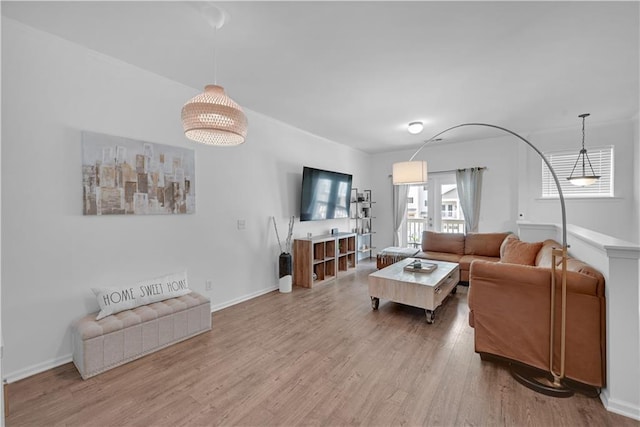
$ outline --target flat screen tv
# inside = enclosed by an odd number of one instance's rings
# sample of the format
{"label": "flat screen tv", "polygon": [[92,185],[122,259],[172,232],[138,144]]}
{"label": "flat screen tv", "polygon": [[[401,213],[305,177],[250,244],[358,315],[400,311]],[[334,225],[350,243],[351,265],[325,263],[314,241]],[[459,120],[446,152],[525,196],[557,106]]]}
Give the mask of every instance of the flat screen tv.
{"label": "flat screen tv", "polygon": [[325,220],[330,219],[348,218],[350,210],[350,199],[352,184],[352,175],[348,174],[313,168],[304,166],[303,171],[300,216],[301,221]]}

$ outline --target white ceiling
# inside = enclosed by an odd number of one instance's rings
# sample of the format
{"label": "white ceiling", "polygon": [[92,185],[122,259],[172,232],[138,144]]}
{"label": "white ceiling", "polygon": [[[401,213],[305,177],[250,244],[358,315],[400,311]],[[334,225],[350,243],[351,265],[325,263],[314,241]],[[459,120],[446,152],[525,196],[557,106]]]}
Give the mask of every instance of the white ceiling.
{"label": "white ceiling", "polygon": [[[639,112],[639,2],[630,2],[391,2],[214,2],[232,17],[217,33],[217,82],[242,106],[329,139],[372,153],[419,146],[421,141],[450,126],[466,122],[484,122],[503,126],[521,134],[543,129],[580,128],[579,114],[590,111],[589,124],[629,119]],[[199,9],[207,3],[183,2],[1,2],[3,15],[195,88],[194,95],[214,80],[214,32]],[[450,139],[489,137],[491,131],[480,128],[466,128],[465,133],[457,131]],[[414,137],[406,132],[406,123],[417,120],[426,122],[425,132]]]}

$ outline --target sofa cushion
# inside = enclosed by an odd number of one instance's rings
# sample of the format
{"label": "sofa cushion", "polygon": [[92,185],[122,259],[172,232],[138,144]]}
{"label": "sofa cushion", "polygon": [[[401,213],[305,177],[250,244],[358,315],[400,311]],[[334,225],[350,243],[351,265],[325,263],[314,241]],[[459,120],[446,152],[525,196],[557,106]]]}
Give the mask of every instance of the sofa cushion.
{"label": "sofa cushion", "polygon": [[464,253],[467,255],[475,255],[491,257],[499,257],[501,244],[510,233],[467,233],[465,240],[465,244]]}
{"label": "sofa cushion", "polygon": [[596,281],[596,289],[594,294],[600,296],[604,296],[604,277],[602,273],[593,267],[579,260],[570,257],[567,261],[567,268],[568,272],[574,272],[578,273],[594,278]]}
{"label": "sofa cushion", "polygon": [[465,246],[465,235],[461,233],[441,233],[428,231],[424,231],[422,238],[422,252],[442,252],[454,254],[463,255]]}
{"label": "sofa cushion", "polygon": [[414,256],[415,258],[428,259],[448,262],[452,262],[457,263],[461,259],[462,255],[452,253],[427,251],[428,252],[420,252]]}
{"label": "sofa cushion", "polygon": [[[604,296],[598,294],[598,280],[592,276],[568,270],[567,273],[567,293],[580,294],[592,296]],[[556,270],[556,280],[558,291],[559,292],[561,288],[561,270]]]}
{"label": "sofa cushion", "polygon": [[501,259],[497,257],[493,257],[474,255],[463,255],[458,262],[459,263],[459,267],[461,271],[468,271],[470,268],[470,264],[475,260],[481,260],[486,261],[497,262]]}
{"label": "sofa cushion", "polygon": [[[601,272],[589,265],[581,261],[574,258],[568,257],[567,262],[567,270],[570,272],[576,272],[595,278],[597,282],[597,289],[595,293],[600,296],[604,296],[604,277]],[[556,248],[561,249],[562,245],[556,241],[551,239],[543,241],[543,245],[536,257],[535,266],[546,268],[551,268],[552,258],[552,249]],[[556,258],[557,268],[561,268],[561,257]]]}
{"label": "sofa cushion", "polygon": [[528,265],[534,266],[538,253],[543,246],[543,242],[528,243],[530,242],[524,242],[518,239],[509,239],[505,244],[504,251],[504,255],[501,259],[501,263],[506,263]]}

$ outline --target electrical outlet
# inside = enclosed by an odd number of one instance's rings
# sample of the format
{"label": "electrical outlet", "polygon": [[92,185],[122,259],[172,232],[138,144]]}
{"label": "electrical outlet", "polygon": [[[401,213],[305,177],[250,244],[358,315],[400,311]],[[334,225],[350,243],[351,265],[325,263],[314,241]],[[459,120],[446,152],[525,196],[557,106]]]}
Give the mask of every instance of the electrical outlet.
{"label": "electrical outlet", "polygon": [[205,283],[205,290],[207,291],[211,291],[212,289],[212,282],[211,280],[207,280]]}
{"label": "electrical outlet", "polygon": [[246,227],[246,221],[243,219],[238,219],[237,222],[237,229],[240,230],[244,230]]}

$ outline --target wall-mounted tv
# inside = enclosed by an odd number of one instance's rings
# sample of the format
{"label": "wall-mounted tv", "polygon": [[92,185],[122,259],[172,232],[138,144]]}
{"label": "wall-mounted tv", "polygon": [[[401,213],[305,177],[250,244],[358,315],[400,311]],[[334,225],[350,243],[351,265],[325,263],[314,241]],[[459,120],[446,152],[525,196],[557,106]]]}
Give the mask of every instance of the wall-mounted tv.
{"label": "wall-mounted tv", "polygon": [[303,171],[300,216],[301,221],[323,220],[330,219],[349,218],[350,206],[350,199],[352,184],[352,175],[343,173],[313,168],[304,166]]}

